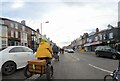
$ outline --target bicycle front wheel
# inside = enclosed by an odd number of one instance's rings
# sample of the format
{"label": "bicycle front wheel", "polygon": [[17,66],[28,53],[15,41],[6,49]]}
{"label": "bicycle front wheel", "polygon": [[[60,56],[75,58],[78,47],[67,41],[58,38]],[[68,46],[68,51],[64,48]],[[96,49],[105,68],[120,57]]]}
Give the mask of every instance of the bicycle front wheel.
{"label": "bicycle front wheel", "polygon": [[112,77],[114,76],[110,75],[107,75],[104,77],[104,81],[119,81],[116,79]]}
{"label": "bicycle front wheel", "polygon": [[53,66],[49,65],[48,64],[46,71],[46,76],[47,80],[52,80],[53,78]]}

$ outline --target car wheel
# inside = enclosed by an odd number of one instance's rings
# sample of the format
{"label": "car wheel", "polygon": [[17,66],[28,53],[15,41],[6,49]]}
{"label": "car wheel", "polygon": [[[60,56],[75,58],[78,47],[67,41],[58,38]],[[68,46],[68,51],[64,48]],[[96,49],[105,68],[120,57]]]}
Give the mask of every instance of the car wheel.
{"label": "car wheel", "polygon": [[34,74],[30,72],[29,71],[28,65],[27,65],[24,70],[24,75],[27,79],[28,78],[30,77]]}
{"label": "car wheel", "polygon": [[117,56],[116,55],[112,55],[113,60],[114,59],[117,59]]}
{"label": "car wheel", "polygon": [[100,54],[96,53],[96,56],[99,57],[100,57]]}
{"label": "car wheel", "polygon": [[13,62],[5,62],[7,63],[3,64],[2,69],[2,73],[5,75],[9,75],[14,73],[16,69],[16,64]]}

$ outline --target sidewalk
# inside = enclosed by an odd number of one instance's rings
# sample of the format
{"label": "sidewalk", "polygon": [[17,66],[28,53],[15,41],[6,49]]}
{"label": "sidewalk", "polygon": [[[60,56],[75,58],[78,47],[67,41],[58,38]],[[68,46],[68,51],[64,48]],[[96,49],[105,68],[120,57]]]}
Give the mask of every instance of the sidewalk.
{"label": "sidewalk", "polygon": [[95,52],[80,52],[79,50],[75,50],[75,52],[82,53],[88,53],[95,54]]}

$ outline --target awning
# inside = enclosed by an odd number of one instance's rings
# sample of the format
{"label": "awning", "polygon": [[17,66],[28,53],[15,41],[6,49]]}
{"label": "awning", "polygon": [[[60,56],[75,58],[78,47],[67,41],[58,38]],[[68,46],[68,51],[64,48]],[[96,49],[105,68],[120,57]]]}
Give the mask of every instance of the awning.
{"label": "awning", "polygon": [[100,41],[96,41],[98,42],[88,43],[83,46],[88,46],[100,44],[103,42]]}

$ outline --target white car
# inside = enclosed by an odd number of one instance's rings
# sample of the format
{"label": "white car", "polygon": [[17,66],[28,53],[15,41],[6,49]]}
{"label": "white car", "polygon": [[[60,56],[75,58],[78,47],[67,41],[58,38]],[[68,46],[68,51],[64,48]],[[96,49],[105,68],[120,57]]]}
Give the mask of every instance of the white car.
{"label": "white car", "polygon": [[70,53],[74,53],[74,50],[69,48],[70,49],[65,49],[66,52]]}
{"label": "white car", "polygon": [[2,71],[3,74],[8,75],[9,75],[15,72],[16,69],[19,69],[25,67],[27,65],[27,61],[32,60],[32,59],[35,60],[36,58],[34,52],[33,54],[33,50],[27,47],[23,46],[10,46],[6,48],[0,50],[0,73]]}
{"label": "white car", "polygon": [[74,51],[75,50],[71,49],[66,50],[69,52],[67,53],[74,53]]}

